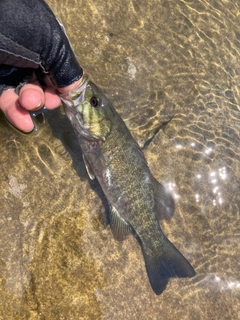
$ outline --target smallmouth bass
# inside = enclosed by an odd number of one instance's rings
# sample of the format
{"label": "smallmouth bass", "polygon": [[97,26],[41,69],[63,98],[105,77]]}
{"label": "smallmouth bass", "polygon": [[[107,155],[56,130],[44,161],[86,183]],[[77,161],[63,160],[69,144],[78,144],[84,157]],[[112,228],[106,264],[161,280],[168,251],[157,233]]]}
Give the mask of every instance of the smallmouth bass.
{"label": "smallmouth bass", "polygon": [[109,219],[112,232],[116,239],[123,240],[131,233],[137,240],[140,245],[144,259],[149,281],[154,292],[158,295],[162,293],[171,277],[193,277],[195,272],[192,266],[165,236],[162,231],[158,221],[160,216],[172,217],[174,209],[174,201],[168,190],[152,176],[142,151],[132,136],[125,124],[103,92],[85,76],[79,87],[68,94],[61,96],[66,114],[72,125],[79,141],[87,171],[91,179],[97,178],[108,201],[110,210]]}

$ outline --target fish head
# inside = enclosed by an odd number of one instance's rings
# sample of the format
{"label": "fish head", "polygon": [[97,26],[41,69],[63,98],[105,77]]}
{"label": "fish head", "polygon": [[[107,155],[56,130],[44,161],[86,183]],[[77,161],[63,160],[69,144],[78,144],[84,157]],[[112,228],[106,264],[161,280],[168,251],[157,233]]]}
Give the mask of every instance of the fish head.
{"label": "fish head", "polygon": [[72,91],[67,95],[61,96],[65,111],[67,116],[71,122],[76,132],[80,135],[85,137],[89,139],[95,139],[105,141],[107,137],[111,131],[111,118],[113,114],[113,109],[109,101],[103,92],[95,84],[88,80],[86,76],[81,83],[76,89]]}

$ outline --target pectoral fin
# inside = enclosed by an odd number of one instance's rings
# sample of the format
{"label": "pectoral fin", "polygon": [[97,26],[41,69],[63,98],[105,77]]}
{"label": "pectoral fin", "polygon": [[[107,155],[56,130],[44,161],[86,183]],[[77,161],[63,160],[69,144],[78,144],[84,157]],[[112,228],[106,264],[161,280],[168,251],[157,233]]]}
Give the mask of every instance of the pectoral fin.
{"label": "pectoral fin", "polygon": [[91,180],[94,180],[95,179],[95,175],[91,167],[90,166],[90,165],[86,157],[83,155],[83,158],[84,162],[88,175]]}
{"label": "pectoral fin", "polygon": [[167,219],[167,220],[171,219],[174,213],[174,210],[175,206],[173,198],[167,189],[161,184],[153,177],[154,190],[155,194],[154,197],[155,199],[156,209],[155,211],[157,215],[157,219]]}
{"label": "pectoral fin", "polygon": [[110,224],[111,230],[115,239],[119,241],[121,241],[125,240],[128,235],[131,234],[131,226],[120,216],[118,212],[113,206],[109,205],[110,211]]}

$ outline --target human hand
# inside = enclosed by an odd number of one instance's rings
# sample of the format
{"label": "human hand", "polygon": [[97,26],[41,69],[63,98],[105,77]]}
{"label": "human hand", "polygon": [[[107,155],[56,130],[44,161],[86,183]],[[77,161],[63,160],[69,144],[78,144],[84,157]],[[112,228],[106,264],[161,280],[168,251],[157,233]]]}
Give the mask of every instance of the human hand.
{"label": "human hand", "polygon": [[[34,127],[32,120],[28,111],[39,110],[44,104],[47,109],[53,109],[60,105],[60,99],[57,93],[66,93],[73,89],[80,83],[83,72],[78,63],[67,38],[62,28],[49,8],[43,0],[16,0],[13,2],[10,0],[0,1],[0,109],[3,111],[10,123],[20,130],[26,132],[32,131]],[[40,84],[36,75],[40,73],[45,85]],[[31,80],[25,81],[26,77],[26,70],[32,74]],[[17,95],[15,88],[24,82]],[[18,15],[14,14],[18,11]]]}
{"label": "human hand", "polygon": [[[10,123],[18,129],[24,132],[30,132],[33,130],[34,126],[32,119],[28,111],[34,111],[40,109],[44,106],[50,110],[56,108],[60,105],[61,101],[55,89],[50,85],[44,89],[41,86],[37,80],[28,83],[21,88],[19,94],[16,93],[14,88],[10,88],[3,91],[2,95],[0,97],[0,108],[3,112]],[[58,88],[58,93],[66,93],[77,87],[81,79],[72,84],[63,88]]]}

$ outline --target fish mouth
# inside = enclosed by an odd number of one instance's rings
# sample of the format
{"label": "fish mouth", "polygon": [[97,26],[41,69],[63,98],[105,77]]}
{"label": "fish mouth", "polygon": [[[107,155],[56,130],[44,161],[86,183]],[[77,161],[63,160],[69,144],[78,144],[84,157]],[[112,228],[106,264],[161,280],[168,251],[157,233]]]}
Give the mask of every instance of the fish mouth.
{"label": "fish mouth", "polygon": [[95,140],[99,137],[94,137],[88,132],[89,126],[84,123],[83,118],[83,108],[82,104],[85,99],[85,95],[88,84],[89,86],[89,81],[88,77],[84,73],[82,80],[76,88],[68,93],[60,95],[61,100],[63,104],[64,110],[67,116],[74,128],[78,136],[83,136],[89,140]]}
{"label": "fish mouth", "polygon": [[85,94],[86,89],[89,81],[88,76],[84,74],[82,78],[82,80],[77,87],[73,90],[66,94],[62,94],[61,93],[60,98],[63,103],[63,104],[66,114],[68,114],[67,109],[74,115],[76,116],[77,112],[77,108],[81,103],[84,100]]}
{"label": "fish mouth", "polygon": [[73,126],[74,126],[75,130],[83,132],[83,128],[77,124],[77,122],[81,122],[80,119],[76,119],[79,118],[79,111],[77,110],[80,105],[81,105],[82,101],[84,101],[86,89],[89,81],[87,76],[85,75],[84,74],[82,80],[76,88],[68,93],[63,94],[59,95],[63,105],[65,113]]}
{"label": "fish mouth", "polygon": [[82,78],[82,80],[79,84],[74,90],[70,91],[69,96],[69,97],[73,102],[75,107],[76,107],[84,100],[85,94],[86,89],[89,82],[88,76],[84,74]]}

